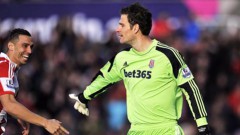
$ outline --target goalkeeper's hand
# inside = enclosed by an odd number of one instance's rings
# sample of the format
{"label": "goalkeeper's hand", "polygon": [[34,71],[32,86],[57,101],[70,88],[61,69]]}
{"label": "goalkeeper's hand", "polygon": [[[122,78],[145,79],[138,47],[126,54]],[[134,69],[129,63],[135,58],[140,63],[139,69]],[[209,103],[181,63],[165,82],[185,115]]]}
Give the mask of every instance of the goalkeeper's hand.
{"label": "goalkeeper's hand", "polygon": [[198,127],[199,135],[211,135],[210,129],[208,125],[205,125]]}
{"label": "goalkeeper's hand", "polygon": [[73,94],[69,94],[69,97],[74,100],[76,101],[74,105],[74,108],[80,112],[81,113],[87,116],[89,116],[89,112],[87,104],[88,100],[84,98],[83,93],[78,94],[80,95]]}

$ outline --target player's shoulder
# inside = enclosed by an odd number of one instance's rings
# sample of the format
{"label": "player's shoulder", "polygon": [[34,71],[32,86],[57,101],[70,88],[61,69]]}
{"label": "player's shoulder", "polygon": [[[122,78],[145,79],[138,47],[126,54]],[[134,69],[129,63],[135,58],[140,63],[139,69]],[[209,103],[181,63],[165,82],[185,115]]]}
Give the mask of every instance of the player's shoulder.
{"label": "player's shoulder", "polygon": [[119,54],[127,53],[130,52],[131,48],[132,47],[127,47],[129,48],[125,48],[118,53]]}
{"label": "player's shoulder", "polygon": [[178,57],[182,58],[182,56],[180,52],[175,48],[167,45],[160,42],[159,42],[156,47],[156,51],[160,52],[167,56],[168,57]]}
{"label": "player's shoulder", "polygon": [[10,61],[6,58],[4,57],[0,57],[0,66],[9,65]]}
{"label": "player's shoulder", "polygon": [[120,59],[124,57],[130,52],[131,48],[132,47],[127,47],[129,48],[125,48],[117,53],[115,56],[115,58],[120,58]]}
{"label": "player's shoulder", "polygon": [[163,43],[159,42],[158,42],[156,46],[156,50],[162,52],[171,51],[169,52],[178,53],[180,52],[175,48]]}
{"label": "player's shoulder", "polygon": [[9,70],[10,65],[10,61],[8,59],[4,57],[0,57],[0,67],[1,73],[0,74],[4,72]]}

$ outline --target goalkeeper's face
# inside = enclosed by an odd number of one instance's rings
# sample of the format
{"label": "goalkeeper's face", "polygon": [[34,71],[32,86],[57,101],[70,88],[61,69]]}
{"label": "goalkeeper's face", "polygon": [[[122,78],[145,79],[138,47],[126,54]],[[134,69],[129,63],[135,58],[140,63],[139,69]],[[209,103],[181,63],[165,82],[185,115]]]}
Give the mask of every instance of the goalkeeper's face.
{"label": "goalkeeper's face", "polygon": [[135,38],[134,26],[132,27],[130,27],[130,22],[129,24],[128,18],[126,14],[122,14],[120,19],[119,24],[116,30],[117,35],[119,38],[120,43],[125,44],[129,44],[131,45]]}

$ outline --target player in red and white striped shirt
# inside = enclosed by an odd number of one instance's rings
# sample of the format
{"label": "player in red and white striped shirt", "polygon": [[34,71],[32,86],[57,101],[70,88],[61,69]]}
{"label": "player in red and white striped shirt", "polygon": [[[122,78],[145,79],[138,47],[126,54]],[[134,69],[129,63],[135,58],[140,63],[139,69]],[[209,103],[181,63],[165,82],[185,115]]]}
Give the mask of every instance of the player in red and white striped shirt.
{"label": "player in red and white striped shirt", "polygon": [[61,126],[61,122],[57,120],[53,119],[47,119],[34,113],[29,110],[15,99],[19,86],[17,78],[17,74],[20,66],[26,63],[28,59],[32,52],[33,43],[32,41],[31,34],[27,31],[23,29],[18,28],[11,31],[8,37],[7,46],[7,53],[0,53],[0,124],[1,128],[0,131],[0,135],[3,135],[5,128],[3,127],[7,124],[7,119],[6,115],[9,114],[16,118],[23,128],[23,135],[29,135],[29,127],[30,129],[29,123],[44,127],[49,133],[56,135],[60,135],[69,134],[69,133],[65,128]]}

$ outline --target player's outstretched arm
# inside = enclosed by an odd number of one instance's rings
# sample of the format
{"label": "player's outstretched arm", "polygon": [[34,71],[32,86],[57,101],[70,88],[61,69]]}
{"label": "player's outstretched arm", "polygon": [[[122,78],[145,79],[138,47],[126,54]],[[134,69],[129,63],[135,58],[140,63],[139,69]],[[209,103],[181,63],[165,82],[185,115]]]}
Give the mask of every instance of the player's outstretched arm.
{"label": "player's outstretched arm", "polygon": [[60,135],[69,134],[69,133],[65,128],[61,126],[61,122],[58,122],[60,121],[54,119],[50,120],[47,119],[41,116],[34,113],[29,110],[24,106],[17,101],[16,100],[14,96],[10,94],[0,95],[0,100],[4,110],[9,114],[16,118],[20,119],[24,121],[35,125],[44,127],[49,133],[54,134]]}
{"label": "player's outstretched arm", "polygon": [[74,108],[80,112],[81,113],[87,116],[89,116],[89,112],[87,104],[88,102],[88,100],[84,98],[83,93],[78,94],[80,95],[73,94],[69,94],[69,97],[75,101]]}
{"label": "player's outstretched arm", "polygon": [[57,120],[53,119],[49,120],[47,120],[44,126],[45,129],[50,133],[56,135],[62,135],[69,134],[69,131],[67,130],[62,126],[61,127],[61,122]]}
{"label": "player's outstretched arm", "polygon": [[183,92],[184,93],[190,107],[194,118],[196,121],[196,122],[198,129],[200,135],[211,135],[211,133],[207,120],[207,114],[200,91],[197,86],[194,80],[190,80],[190,81],[185,83],[180,86],[182,88]]}

